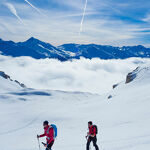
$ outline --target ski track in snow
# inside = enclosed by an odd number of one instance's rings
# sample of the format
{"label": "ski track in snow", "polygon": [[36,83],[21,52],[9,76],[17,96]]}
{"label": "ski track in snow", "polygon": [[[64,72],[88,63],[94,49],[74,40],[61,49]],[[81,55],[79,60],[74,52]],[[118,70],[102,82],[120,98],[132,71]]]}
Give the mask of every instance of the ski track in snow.
{"label": "ski track in snow", "polygon": [[[19,132],[17,131],[22,130],[28,127],[34,123],[35,123],[35,121],[40,117],[38,117],[34,118],[33,120],[30,120],[32,121],[22,127],[10,130],[2,132],[0,132],[0,137],[2,135],[14,133],[15,132]],[[39,116],[39,115],[38,114],[38,116]]]}

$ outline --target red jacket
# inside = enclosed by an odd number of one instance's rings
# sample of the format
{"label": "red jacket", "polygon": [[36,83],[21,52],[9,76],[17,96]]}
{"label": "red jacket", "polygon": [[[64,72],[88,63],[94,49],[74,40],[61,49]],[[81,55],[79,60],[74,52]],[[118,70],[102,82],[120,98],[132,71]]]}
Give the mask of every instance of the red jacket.
{"label": "red jacket", "polygon": [[89,134],[92,135],[96,136],[96,128],[92,125],[93,126],[89,127]]}
{"label": "red jacket", "polygon": [[40,137],[42,137],[46,136],[47,144],[50,144],[53,140],[54,142],[54,129],[48,125],[48,126],[44,128],[44,134],[40,135]]}

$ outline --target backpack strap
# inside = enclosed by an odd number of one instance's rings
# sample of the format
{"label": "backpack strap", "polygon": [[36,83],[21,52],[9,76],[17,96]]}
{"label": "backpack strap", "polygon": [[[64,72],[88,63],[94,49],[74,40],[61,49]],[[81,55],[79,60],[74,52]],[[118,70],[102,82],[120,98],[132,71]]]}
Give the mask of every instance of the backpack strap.
{"label": "backpack strap", "polygon": [[50,128],[53,128],[49,126],[47,132],[48,135],[49,133]]}
{"label": "backpack strap", "polygon": [[[50,126],[49,127],[47,131],[47,134],[49,134],[49,130],[54,127]],[[52,137],[55,138],[55,136]],[[53,128],[53,130],[54,130],[54,129]]]}
{"label": "backpack strap", "polygon": [[94,132],[94,128],[96,128],[94,124],[92,127],[92,132]]}
{"label": "backpack strap", "polygon": [[94,126],[92,124],[92,132],[94,132]]}

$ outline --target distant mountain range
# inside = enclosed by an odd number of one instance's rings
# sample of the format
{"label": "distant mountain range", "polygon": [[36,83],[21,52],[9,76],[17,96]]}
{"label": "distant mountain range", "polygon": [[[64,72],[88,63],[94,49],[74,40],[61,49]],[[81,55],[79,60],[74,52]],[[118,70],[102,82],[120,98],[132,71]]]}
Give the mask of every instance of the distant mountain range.
{"label": "distant mountain range", "polygon": [[1,39],[0,40],[0,54],[3,55],[16,57],[23,56],[29,56],[36,59],[52,58],[57,59],[61,61],[65,61],[73,59],[78,59],[81,57],[92,59],[92,58],[111,59],[123,59],[133,57],[150,58],[150,48],[147,48],[141,45],[135,46],[130,46],[116,47],[104,45],[88,44],[66,44],[56,47],[48,43],[43,42],[33,37],[31,37],[31,38],[24,42],[20,42],[16,43],[12,41],[5,41]]}

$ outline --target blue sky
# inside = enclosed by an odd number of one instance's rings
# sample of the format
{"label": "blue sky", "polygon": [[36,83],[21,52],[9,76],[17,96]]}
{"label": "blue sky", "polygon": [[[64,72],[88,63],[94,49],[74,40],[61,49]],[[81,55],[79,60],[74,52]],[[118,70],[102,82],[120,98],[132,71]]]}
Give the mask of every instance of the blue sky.
{"label": "blue sky", "polygon": [[[92,43],[110,45],[120,46],[125,45],[137,45],[141,44],[150,47],[150,6],[150,0],[88,0],[86,12],[83,24],[83,30],[79,36],[79,34],[84,5],[85,5],[85,0],[27,0],[7,0],[0,0],[0,38],[6,40],[23,41],[27,39],[32,36],[55,45],[59,45],[65,43]],[[31,2],[32,6],[28,4]]]}

